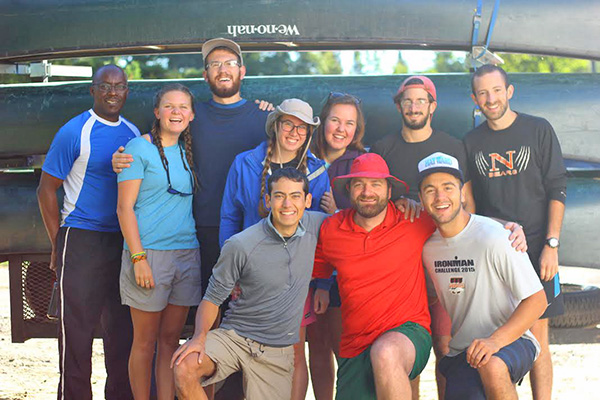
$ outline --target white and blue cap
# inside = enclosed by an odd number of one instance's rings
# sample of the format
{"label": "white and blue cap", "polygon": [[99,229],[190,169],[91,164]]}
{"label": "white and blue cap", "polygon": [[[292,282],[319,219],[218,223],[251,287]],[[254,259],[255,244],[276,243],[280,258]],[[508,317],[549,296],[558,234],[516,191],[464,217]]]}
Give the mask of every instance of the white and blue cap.
{"label": "white and blue cap", "polygon": [[442,172],[450,174],[458,178],[462,182],[464,182],[464,178],[457,159],[450,155],[440,152],[436,152],[424,158],[418,163],[419,179],[419,187],[424,178],[433,173]]}

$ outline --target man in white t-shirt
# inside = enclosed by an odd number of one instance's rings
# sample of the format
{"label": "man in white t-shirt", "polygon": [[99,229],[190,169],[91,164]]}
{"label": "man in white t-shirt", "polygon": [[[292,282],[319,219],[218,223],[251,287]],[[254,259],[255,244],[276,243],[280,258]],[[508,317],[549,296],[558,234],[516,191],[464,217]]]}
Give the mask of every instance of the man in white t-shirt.
{"label": "man in white t-shirt", "polygon": [[[529,329],[544,311],[547,305],[544,292],[527,254],[516,252],[511,246],[507,232],[500,223],[489,218],[468,213],[463,207],[464,195],[463,177],[456,158],[443,153],[434,153],[419,162],[419,193],[422,203],[435,222],[437,229],[423,248],[423,262],[437,297],[450,316],[452,323],[450,353],[440,361],[440,370],[446,378],[446,400],[461,399],[517,399],[515,384],[530,370],[540,350],[539,345]],[[436,296],[431,289],[430,295]]]}

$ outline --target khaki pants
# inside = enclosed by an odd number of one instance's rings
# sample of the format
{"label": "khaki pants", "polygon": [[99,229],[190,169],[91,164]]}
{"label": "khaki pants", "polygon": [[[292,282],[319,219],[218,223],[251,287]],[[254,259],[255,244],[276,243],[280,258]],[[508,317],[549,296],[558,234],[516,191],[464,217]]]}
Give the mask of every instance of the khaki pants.
{"label": "khaki pants", "polygon": [[280,348],[267,346],[239,335],[232,330],[219,328],[208,332],[205,347],[206,354],[216,365],[215,373],[211,377],[204,380],[201,385],[206,386],[223,380],[235,372],[241,370],[243,374],[243,389],[247,400],[289,400],[291,396],[292,378],[294,367],[294,355],[292,345]]}

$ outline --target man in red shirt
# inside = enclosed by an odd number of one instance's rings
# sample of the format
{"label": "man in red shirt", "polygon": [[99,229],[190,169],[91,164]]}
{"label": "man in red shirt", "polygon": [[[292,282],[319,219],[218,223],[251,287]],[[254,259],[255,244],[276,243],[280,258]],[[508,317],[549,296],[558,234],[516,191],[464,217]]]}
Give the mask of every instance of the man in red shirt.
{"label": "man in red shirt", "polygon": [[[429,216],[424,215],[410,223],[390,200],[393,192],[395,198],[409,190],[405,183],[390,175],[387,164],[378,154],[369,153],[356,158],[352,165],[350,174],[336,178],[333,183],[335,189],[346,189],[353,208],[344,210],[325,220],[321,229],[315,256],[313,278],[329,278],[333,270],[337,270],[340,294],[343,301],[341,306],[343,331],[341,340],[336,399],[411,399],[410,380],[418,376],[427,363],[431,348],[430,321],[421,256],[423,245],[436,228]],[[328,300],[328,292],[318,288],[315,297],[317,313],[326,311]]]}

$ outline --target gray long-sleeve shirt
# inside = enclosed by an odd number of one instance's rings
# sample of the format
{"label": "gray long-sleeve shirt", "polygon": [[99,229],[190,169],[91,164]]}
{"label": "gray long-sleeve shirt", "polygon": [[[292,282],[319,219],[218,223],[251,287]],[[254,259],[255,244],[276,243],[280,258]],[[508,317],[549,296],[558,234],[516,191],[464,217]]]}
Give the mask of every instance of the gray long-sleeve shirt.
{"label": "gray long-sleeve shirt", "polygon": [[222,248],[221,255],[213,271],[204,299],[219,306],[228,297],[236,282],[240,285],[242,294],[237,300],[231,302],[221,325],[224,329],[233,329],[237,334],[271,346],[289,346],[299,341],[299,329],[313,267],[314,256],[320,225],[327,215],[317,212],[305,211],[295,234],[286,241],[272,225],[270,216],[228,239]]}

